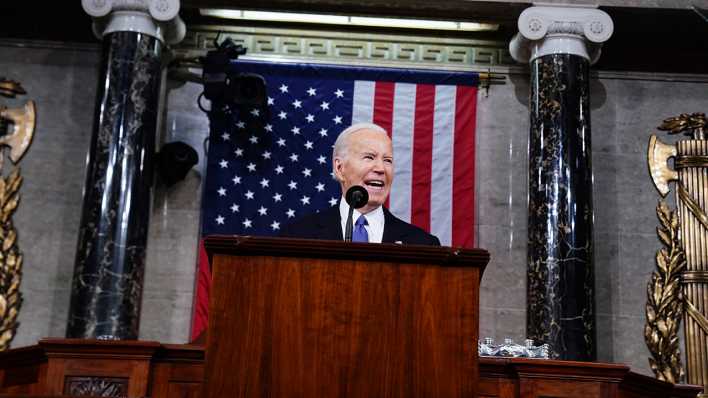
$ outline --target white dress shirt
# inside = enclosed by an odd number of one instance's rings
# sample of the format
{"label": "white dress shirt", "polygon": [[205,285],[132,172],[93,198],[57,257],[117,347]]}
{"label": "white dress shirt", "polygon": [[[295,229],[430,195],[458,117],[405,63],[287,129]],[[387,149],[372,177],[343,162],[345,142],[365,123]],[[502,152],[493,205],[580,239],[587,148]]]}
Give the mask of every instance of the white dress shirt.
{"label": "white dress shirt", "polygon": [[[385,219],[382,207],[380,205],[378,208],[364,215],[367,221],[367,225],[365,226],[369,239],[370,243],[382,243]],[[342,232],[342,237],[346,236],[346,223],[350,206],[346,202],[343,198],[340,200],[339,207]],[[354,225],[361,214],[357,209],[354,209],[352,219]]]}

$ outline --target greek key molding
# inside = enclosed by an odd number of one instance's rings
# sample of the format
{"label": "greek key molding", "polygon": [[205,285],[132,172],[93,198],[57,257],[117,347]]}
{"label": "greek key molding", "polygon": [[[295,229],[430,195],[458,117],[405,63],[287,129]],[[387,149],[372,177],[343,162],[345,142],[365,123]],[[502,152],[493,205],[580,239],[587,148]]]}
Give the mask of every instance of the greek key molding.
{"label": "greek key molding", "polygon": [[417,36],[360,34],[331,31],[319,31],[245,27],[191,26],[185,38],[175,51],[206,50],[213,48],[214,39],[220,34],[220,39],[227,37],[248,49],[248,55],[257,57],[329,62],[351,61],[355,63],[396,64],[405,64],[408,68],[413,63],[424,65],[441,65],[453,67],[472,66],[512,66],[514,62],[507,50],[505,42],[465,39],[455,39]]}

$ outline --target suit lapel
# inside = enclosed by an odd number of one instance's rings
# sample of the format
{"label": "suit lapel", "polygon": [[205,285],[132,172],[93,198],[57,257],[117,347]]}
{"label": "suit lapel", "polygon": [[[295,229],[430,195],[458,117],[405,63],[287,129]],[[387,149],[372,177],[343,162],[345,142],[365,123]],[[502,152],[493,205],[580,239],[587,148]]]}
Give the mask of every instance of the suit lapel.
{"label": "suit lapel", "polygon": [[407,234],[405,228],[402,228],[405,224],[388,211],[388,209],[382,206],[384,213],[385,221],[384,226],[384,230],[382,240],[383,243],[394,243],[398,242],[405,243]]}
{"label": "suit lapel", "polygon": [[331,239],[335,236],[337,240],[343,240],[342,230],[341,229],[341,220],[339,212],[339,206],[335,205],[330,207],[318,220],[318,227],[321,233],[320,239]]}

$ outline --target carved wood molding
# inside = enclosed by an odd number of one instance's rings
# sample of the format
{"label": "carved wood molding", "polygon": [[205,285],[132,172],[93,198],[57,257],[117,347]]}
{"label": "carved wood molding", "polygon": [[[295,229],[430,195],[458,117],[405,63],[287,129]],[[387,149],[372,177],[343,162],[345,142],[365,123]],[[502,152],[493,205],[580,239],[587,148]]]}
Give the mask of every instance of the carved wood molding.
{"label": "carved wood molding", "polygon": [[109,397],[114,397],[118,398],[127,397],[128,387],[128,378],[95,377],[75,376],[70,376],[65,378],[64,390],[64,394],[74,396]]}
{"label": "carved wood molding", "polygon": [[490,258],[489,253],[482,249],[468,249],[415,245],[352,243],[337,241],[302,239],[258,237],[250,236],[229,236],[213,235],[205,238],[205,248],[211,256],[216,253],[243,256],[255,256],[262,255],[284,257],[323,258],[351,259],[353,260],[406,263],[415,264],[433,264],[438,266],[479,267],[483,271]]}

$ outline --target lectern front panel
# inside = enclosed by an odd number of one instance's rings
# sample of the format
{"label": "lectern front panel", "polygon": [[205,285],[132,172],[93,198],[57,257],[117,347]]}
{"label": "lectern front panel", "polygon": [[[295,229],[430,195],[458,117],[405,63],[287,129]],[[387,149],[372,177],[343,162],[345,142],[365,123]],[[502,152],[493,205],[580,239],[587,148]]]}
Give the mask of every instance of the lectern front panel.
{"label": "lectern front panel", "polygon": [[324,258],[215,255],[212,270],[214,284],[211,297],[205,387],[205,397],[475,397],[478,374],[477,360],[479,268],[391,262],[379,262]]}

